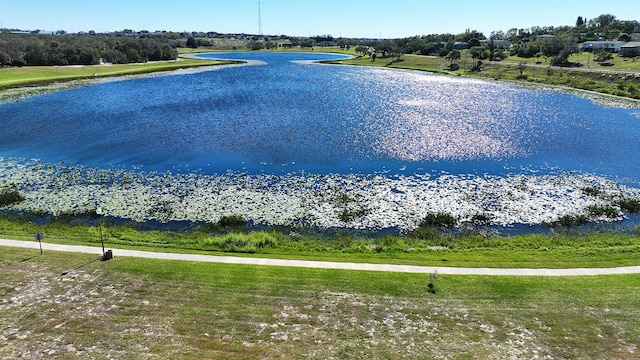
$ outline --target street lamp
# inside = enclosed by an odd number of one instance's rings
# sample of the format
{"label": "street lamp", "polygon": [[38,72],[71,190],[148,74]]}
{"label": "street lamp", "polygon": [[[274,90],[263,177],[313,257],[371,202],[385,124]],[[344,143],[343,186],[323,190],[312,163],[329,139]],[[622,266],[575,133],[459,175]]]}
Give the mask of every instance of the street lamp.
{"label": "street lamp", "polygon": [[96,209],[96,215],[100,216],[99,225],[100,237],[102,249],[102,254],[101,261],[105,261],[109,260],[113,257],[111,249],[106,252],[105,251],[105,250],[102,225],[102,220],[101,215],[102,217],[103,213],[102,209],[98,206]]}
{"label": "street lamp", "polygon": [[103,237],[102,226],[102,220],[101,216],[103,215],[103,211],[102,211],[101,207],[98,206],[96,209],[96,216],[97,214],[100,218],[99,219],[100,238],[102,247],[102,256],[103,260],[105,256],[105,250]]}

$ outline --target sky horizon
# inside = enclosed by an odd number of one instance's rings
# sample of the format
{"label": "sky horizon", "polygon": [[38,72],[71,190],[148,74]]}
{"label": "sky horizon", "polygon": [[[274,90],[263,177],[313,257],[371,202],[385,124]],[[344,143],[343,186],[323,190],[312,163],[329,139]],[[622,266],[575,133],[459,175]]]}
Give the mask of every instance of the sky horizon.
{"label": "sky horizon", "polygon": [[297,36],[330,35],[334,37],[367,38],[403,38],[418,35],[451,33],[458,34],[468,29],[483,32],[486,37],[493,31],[526,28],[534,26],[574,26],[578,16],[589,19],[604,14],[611,14],[620,20],[640,20],[640,0],[621,0],[609,2],[598,0],[539,0],[534,3],[517,6],[511,0],[494,0],[486,6],[476,1],[460,0],[454,3],[444,0],[346,0],[337,3],[329,0],[186,0],[174,1],[152,0],[112,0],[108,3],[76,0],[30,0],[24,1],[0,0],[0,28],[53,31],[62,30],[74,33],[84,31],[108,32],[126,29],[155,31],[162,30],[179,32],[188,31],[259,34],[259,17],[263,34]]}

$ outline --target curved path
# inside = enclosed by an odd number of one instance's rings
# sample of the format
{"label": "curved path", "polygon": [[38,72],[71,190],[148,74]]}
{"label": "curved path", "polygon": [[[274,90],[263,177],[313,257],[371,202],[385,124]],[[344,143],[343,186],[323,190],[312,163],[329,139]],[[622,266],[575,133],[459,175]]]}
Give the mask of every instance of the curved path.
{"label": "curved path", "polygon": [[[382,264],[333,262],[254,258],[192,254],[169,253],[119,249],[113,249],[114,256],[135,257],[144,258],[234,264],[295,267],[350,270],[398,272],[411,273],[432,273],[456,275],[531,276],[590,276],[601,275],[634,274],[640,273],[640,266],[635,266],[608,268],[539,269],[513,268],[467,268]],[[102,251],[100,247],[55,244],[42,242],[43,251],[53,251],[74,252],[101,255]],[[27,241],[0,239],[0,246],[40,249],[40,244],[35,241]]]}

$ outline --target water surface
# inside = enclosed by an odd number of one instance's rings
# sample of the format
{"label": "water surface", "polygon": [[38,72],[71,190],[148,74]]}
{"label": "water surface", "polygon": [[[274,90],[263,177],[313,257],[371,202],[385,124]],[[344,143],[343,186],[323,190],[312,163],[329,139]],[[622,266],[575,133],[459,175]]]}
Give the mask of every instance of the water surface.
{"label": "water surface", "polygon": [[0,156],[38,158],[48,162],[62,161],[93,166],[181,172],[200,171],[208,175],[230,171],[281,174],[293,171],[324,173],[403,173],[444,171],[455,174],[501,174],[527,168],[561,168],[620,178],[632,183],[640,180],[640,131],[638,110],[601,106],[588,99],[564,92],[528,89],[505,83],[442,76],[419,72],[312,64],[308,60],[337,59],[340,55],[284,53],[227,53],[205,55],[206,57],[257,60],[261,65],[219,68],[210,71],[105,82],[95,85],[51,93],[0,105]]}

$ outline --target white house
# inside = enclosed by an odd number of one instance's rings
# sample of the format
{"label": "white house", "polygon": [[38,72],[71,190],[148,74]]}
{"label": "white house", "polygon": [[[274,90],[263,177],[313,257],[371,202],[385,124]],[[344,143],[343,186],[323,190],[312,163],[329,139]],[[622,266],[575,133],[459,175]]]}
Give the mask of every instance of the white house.
{"label": "white house", "polygon": [[619,52],[623,45],[627,44],[622,41],[587,41],[582,44],[582,50],[590,52],[597,52],[603,50],[610,52]]}

